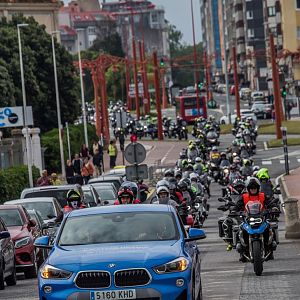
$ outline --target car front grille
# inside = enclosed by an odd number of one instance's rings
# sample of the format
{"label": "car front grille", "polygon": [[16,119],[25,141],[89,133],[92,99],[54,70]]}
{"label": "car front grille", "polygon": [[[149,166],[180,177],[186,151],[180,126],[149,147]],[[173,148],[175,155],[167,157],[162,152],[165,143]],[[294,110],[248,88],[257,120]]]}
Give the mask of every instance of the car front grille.
{"label": "car front grille", "polygon": [[149,273],[144,269],[130,269],[126,270],[121,270],[116,272],[114,276],[115,284],[115,286],[120,287],[124,287],[141,286],[146,285],[150,282],[151,278]]}
{"label": "car front grille", "polygon": [[110,286],[111,285],[110,274],[109,272],[101,271],[85,271],[87,272],[82,272],[78,274],[76,278],[75,283],[78,288],[88,289],[93,288],[106,288]]}

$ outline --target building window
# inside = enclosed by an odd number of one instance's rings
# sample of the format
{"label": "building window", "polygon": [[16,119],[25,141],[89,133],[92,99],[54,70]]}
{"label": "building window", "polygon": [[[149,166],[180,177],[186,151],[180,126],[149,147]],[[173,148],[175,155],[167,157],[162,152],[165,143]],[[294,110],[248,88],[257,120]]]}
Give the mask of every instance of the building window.
{"label": "building window", "polygon": [[246,15],[247,20],[249,20],[253,19],[253,11],[248,11],[247,10]]}
{"label": "building window", "polygon": [[276,15],[276,11],[275,6],[271,6],[273,7],[268,7],[268,16],[271,17],[275,16]]}
{"label": "building window", "polygon": [[95,32],[95,27],[89,27],[88,30],[89,35],[90,34],[94,34]]}
{"label": "building window", "polygon": [[300,0],[296,0],[296,9],[299,9],[300,11]]}
{"label": "building window", "polygon": [[300,27],[298,25],[297,30],[297,39],[300,39]]}
{"label": "building window", "polygon": [[248,34],[248,38],[254,38],[254,29],[248,29],[247,34]]}
{"label": "building window", "polygon": [[151,23],[158,23],[158,14],[156,13],[152,13],[151,16]]}

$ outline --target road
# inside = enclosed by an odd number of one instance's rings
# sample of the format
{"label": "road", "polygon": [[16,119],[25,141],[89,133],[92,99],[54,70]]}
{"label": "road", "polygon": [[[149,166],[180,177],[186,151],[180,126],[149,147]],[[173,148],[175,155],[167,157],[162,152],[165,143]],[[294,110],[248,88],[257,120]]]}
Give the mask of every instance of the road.
{"label": "road", "polygon": [[[280,225],[280,237],[281,241],[275,254],[275,261],[265,262],[263,275],[259,278],[254,274],[252,265],[250,263],[244,264],[238,261],[239,256],[234,250],[230,252],[226,252],[226,245],[218,236],[217,220],[222,214],[217,208],[218,204],[217,199],[221,194],[220,187],[214,183],[212,187],[212,198],[210,199],[211,209],[209,213],[209,217],[204,228],[208,237],[199,243],[201,247],[202,255],[202,279],[204,299],[212,299],[216,300],[220,299],[262,300],[299,299],[300,291],[300,258],[300,242],[292,241],[284,239],[284,228],[283,215],[281,218]],[[146,141],[145,144],[152,146],[147,155],[147,164],[151,165],[160,161],[162,165],[168,165],[173,164],[182,148],[186,146],[186,142],[160,142]],[[37,294],[37,280],[25,280],[22,276],[18,276],[19,281],[16,287],[8,287],[3,291],[0,292],[0,299],[8,299],[33,300],[38,299]],[[267,165],[273,178],[277,177],[284,172],[284,165],[280,163],[282,153],[282,149],[264,150],[263,143],[268,137],[261,136],[258,142],[258,151],[255,157],[256,162],[270,161],[273,163]],[[295,147],[290,147],[291,159],[291,169],[300,165],[300,151]],[[227,135],[222,137],[221,148],[226,148],[232,139],[232,136]]]}

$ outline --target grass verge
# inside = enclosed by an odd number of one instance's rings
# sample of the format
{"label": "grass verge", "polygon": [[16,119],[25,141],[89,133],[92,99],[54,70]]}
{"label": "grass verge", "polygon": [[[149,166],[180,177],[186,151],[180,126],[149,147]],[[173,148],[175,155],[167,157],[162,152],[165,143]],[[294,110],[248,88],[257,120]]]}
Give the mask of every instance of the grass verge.
{"label": "grass verge", "polygon": [[[269,148],[283,147],[281,146],[283,146],[282,141],[281,139],[272,139],[267,142]],[[300,145],[300,138],[288,138],[287,140],[288,142],[288,146]]]}
{"label": "grass verge", "polygon": [[[287,127],[287,133],[290,134],[300,134],[300,121],[286,121],[282,123],[282,126]],[[259,125],[259,128],[258,133],[261,134],[275,134],[276,132],[275,124],[270,124],[263,124]]]}

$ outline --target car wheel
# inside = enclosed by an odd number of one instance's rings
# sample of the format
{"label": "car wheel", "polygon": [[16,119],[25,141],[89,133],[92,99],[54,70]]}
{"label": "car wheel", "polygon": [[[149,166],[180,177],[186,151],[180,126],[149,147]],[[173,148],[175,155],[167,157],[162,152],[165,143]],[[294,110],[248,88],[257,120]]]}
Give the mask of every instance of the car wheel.
{"label": "car wheel", "polygon": [[0,290],[4,290],[5,286],[4,279],[4,274],[3,263],[3,259],[2,262],[0,266]]}
{"label": "car wheel", "polygon": [[16,269],[15,263],[14,262],[13,273],[7,277],[5,281],[6,281],[7,286],[12,286],[16,285],[17,282]]}

